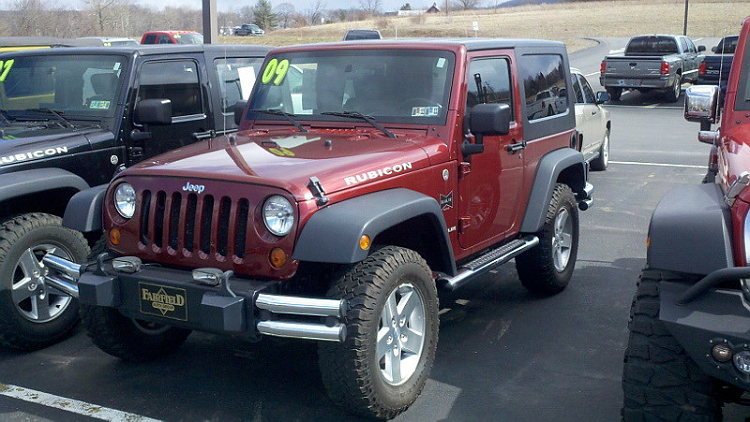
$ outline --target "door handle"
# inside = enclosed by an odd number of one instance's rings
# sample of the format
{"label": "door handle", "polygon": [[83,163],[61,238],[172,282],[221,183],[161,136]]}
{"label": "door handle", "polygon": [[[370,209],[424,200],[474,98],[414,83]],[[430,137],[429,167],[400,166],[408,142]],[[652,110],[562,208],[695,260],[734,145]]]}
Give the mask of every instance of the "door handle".
{"label": "door handle", "polygon": [[597,113],[597,111],[593,111],[592,110],[591,115],[596,115]]}
{"label": "door handle", "polygon": [[506,150],[507,148],[507,152],[511,153],[519,151],[525,149],[527,144],[525,140],[523,140],[520,142],[507,145]]}

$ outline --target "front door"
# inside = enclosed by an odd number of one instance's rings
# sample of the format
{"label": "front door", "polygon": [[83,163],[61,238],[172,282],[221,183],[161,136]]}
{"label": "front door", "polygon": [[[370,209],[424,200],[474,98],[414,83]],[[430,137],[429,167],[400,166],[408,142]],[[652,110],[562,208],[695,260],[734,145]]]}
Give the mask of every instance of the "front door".
{"label": "front door", "polygon": [[512,53],[497,52],[493,54],[489,52],[481,52],[472,56],[467,75],[466,114],[470,115],[472,106],[483,103],[505,103],[511,107],[513,117],[510,134],[501,136],[484,136],[484,152],[463,158],[462,175],[459,180],[459,242],[462,248],[477,250],[501,240],[516,228],[519,210],[519,195],[523,186],[523,171],[524,165],[523,150],[512,147],[523,143],[521,127],[518,123],[520,116],[514,106],[514,97],[519,95],[511,70]]}
{"label": "front door", "polygon": [[139,73],[136,101],[136,108],[138,102],[147,99],[169,99],[172,104],[172,123],[168,125],[152,125],[142,126],[134,122],[135,133],[142,132],[150,133],[150,137],[144,140],[133,139],[128,145],[141,148],[142,153],[140,157],[135,153],[133,161],[138,161],[171,150],[182,147],[196,141],[193,134],[205,132],[212,128],[208,116],[208,100],[204,97],[198,63],[191,59],[183,59],[167,61],[149,61],[142,64]]}

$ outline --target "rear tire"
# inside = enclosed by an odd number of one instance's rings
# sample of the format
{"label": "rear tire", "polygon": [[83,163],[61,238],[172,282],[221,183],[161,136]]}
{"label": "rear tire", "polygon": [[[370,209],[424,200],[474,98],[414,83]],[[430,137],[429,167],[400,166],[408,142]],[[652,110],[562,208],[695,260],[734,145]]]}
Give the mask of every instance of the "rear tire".
{"label": "rear tire", "polygon": [[353,266],[329,291],[329,296],[346,299],[350,305],[347,314],[347,336],[344,343],[320,342],[318,347],[320,368],[323,380],[332,402],[360,415],[383,419],[393,418],[407,409],[422,391],[434,361],[438,335],[438,302],[436,286],[429,268],[419,253],[401,247],[387,246],[374,252],[363,261]]}
{"label": "rear tire", "polygon": [[681,88],[682,82],[680,73],[675,76],[675,82],[671,88],[665,92],[665,100],[671,103],[677,102],[680,96],[681,92]]}
{"label": "rear tire", "polygon": [[191,332],[190,330],[129,318],[124,316],[115,308],[86,305],[81,305],[81,318],[90,338],[103,351],[111,355],[127,361],[140,362],[149,361],[175,352],[185,341]]}
{"label": "rear tire", "polygon": [[[630,332],[628,345],[624,357],[623,379],[624,405],[622,413],[624,421],[663,420],[719,421],[722,417],[722,403],[717,382],[705,374],[692,360],[659,319],[660,306],[659,291],[661,281],[667,281],[661,272],[645,269],[642,273],[632,305],[628,327]],[[667,280],[678,282],[682,280],[674,277]]]}
{"label": "rear tire", "polygon": [[609,160],[610,141],[609,130],[607,130],[599,150],[599,156],[591,162],[591,169],[597,171],[602,171],[606,170],[608,166]]}
{"label": "rear tire", "polygon": [[606,92],[610,95],[610,99],[613,101],[619,101],[621,97],[622,92],[622,88],[612,87],[606,87]]}
{"label": "rear tire", "polygon": [[569,186],[559,183],[555,187],[548,208],[546,219],[541,231],[537,233],[540,243],[528,251],[516,257],[516,266],[520,280],[525,288],[534,293],[542,295],[551,295],[562,291],[568,284],[572,276],[577,256],[579,232],[579,220],[577,204],[573,193]]}
{"label": "rear tire", "polygon": [[13,217],[0,225],[0,345],[17,350],[28,351],[40,349],[52,345],[67,336],[78,320],[78,305],[77,300],[61,292],[46,286],[44,280],[39,278],[46,269],[41,262],[44,255],[51,252],[63,258],[83,264],[90,250],[81,233],[61,227],[61,217],[43,213],[31,213]]}

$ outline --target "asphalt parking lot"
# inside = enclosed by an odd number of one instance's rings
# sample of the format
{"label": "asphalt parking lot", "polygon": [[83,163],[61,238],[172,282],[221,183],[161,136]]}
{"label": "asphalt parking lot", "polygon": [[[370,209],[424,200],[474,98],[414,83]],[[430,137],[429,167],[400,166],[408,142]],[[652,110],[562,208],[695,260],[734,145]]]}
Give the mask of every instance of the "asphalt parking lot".
{"label": "asphalt parking lot", "polygon": [[[570,287],[555,297],[541,298],[528,294],[519,282],[512,263],[453,294],[450,307],[441,314],[440,337],[435,366],[425,389],[414,405],[397,419],[404,421],[448,420],[453,421],[497,420],[502,421],[614,421],[620,419],[622,357],[626,345],[629,308],[639,274],[645,263],[645,239],[651,212],[666,191],[676,186],[701,183],[709,147],[697,141],[698,124],[683,121],[681,103],[664,105],[659,96],[628,93],[618,103],[607,105],[613,124],[609,170],[591,173],[590,180],[596,186],[594,207],[581,214],[581,235],[578,262]],[[79,326],[71,338],[45,350],[23,354],[0,349],[0,390],[18,393],[0,395],[0,421],[84,420],[77,410],[95,417],[124,420],[295,420],[353,420],[327,400],[317,367],[314,343],[273,339],[254,345],[238,339],[195,332],[174,356],[144,364],[124,363],[98,350]],[[620,41],[607,39],[600,47],[572,56],[572,64],[587,74],[598,73],[599,60]],[[744,420],[750,413],[740,406],[725,407],[725,420]],[[21,400],[23,392],[4,384],[34,390],[37,400]],[[699,41],[710,47],[716,40]],[[56,406],[40,404],[44,398]],[[588,78],[597,87],[596,75]]]}

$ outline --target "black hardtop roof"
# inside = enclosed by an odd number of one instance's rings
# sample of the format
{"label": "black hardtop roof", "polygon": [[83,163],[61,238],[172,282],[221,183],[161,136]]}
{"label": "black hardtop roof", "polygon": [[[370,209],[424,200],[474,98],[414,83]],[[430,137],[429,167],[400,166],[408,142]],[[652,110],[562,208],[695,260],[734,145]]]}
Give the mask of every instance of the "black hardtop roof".
{"label": "black hardtop roof", "polygon": [[264,55],[272,48],[264,45],[244,44],[200,44],[190,45],[158,44],[156,45],[138,45],[103,47],[75,47],[59,49],[28,50],[10,53],[7,54],[22,55],[77,54],[99,54],[103,55],[122,54],[137,54],[143,56],[169,54],[201,53],[205,52],[219,55],[223,53],[232,54],[249,52]]}
{"label": "black hardtop roof", "polygon": [[77,39],[69,38],[35,36],[34,36],[18,36],[14,37],[0,37],[0,47],[13,47],[36,46],[68,47],[73,46],[95,46],[102,45],[94,40],[78,38]]}
{"label": "black hardtop roof", "polygon": [[[408,38],[406,39],[392,39],[344,41],[310,44],[306,44],[309,46],[328,46],[335,47],[339,46],[351,48],[361,44],[370,46],[373,45],[386,45],[395,47],[421,45],[464,45],[468,51],[495,49],[537,48],[564,47],[564,43],[556,41],[533,39],[480,38]],[[307,45],[297,46],[278,47],[280,49],[304,47]]]}

